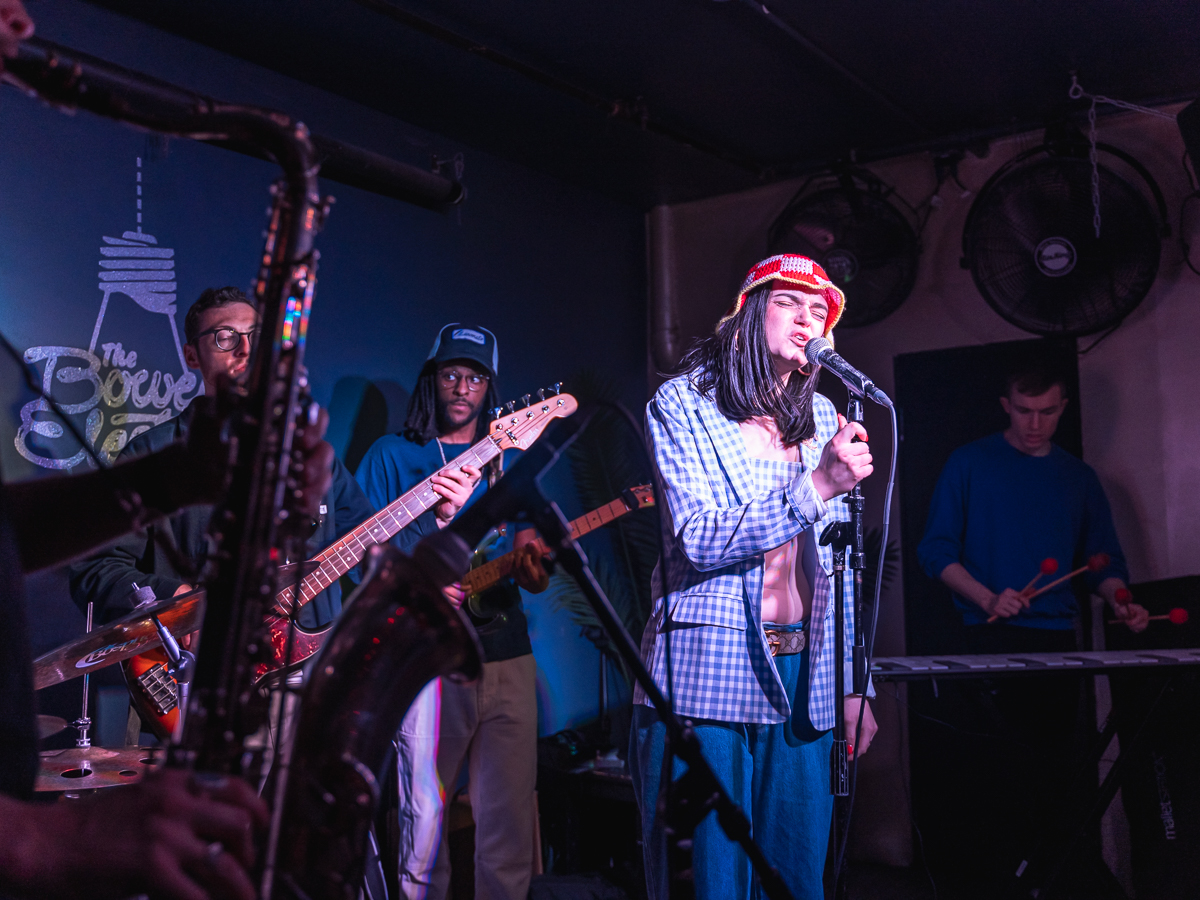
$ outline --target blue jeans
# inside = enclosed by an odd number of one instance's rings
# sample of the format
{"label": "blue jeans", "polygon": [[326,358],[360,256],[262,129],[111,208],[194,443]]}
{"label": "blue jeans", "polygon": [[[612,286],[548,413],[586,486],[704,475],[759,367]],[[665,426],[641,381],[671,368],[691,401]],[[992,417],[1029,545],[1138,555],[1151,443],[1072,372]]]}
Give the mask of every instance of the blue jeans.
{"label": "blue jeans", "polygon": [[[704,756],[729,794],[751,821],[753,835],[770,864],[778,868],[797,900],[824,900],[822,881],[833,806],[830,784],[831,733],[814,731],[807,717],[807,677],[809,653],[774,658],[777,669],[792,698],[793,716],[777,726],[693,720]],[[647,883],[650,900],[667,900],[670,894],[665,839],[656,811],[663,765],[665,728],[652,708],[638,704],[634,709],[629,760],[635,793],[641,814]],[[694,832],[693,861],[696,900],[748,900],[762,895],[746,854],[726,837],[714,813],[704,819]],[[676,758],[672,777],[677,778],[688,768]]]}

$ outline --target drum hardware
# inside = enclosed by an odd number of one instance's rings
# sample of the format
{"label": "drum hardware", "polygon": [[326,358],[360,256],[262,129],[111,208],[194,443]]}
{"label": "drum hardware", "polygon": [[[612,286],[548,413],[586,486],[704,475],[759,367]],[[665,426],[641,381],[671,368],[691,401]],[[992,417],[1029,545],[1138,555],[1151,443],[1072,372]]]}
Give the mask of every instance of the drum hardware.
{"label": "drum hardware", "polygon": [[79,792],[131,784],[140,781],[147,769],[157,762],[155,748],[127,748],[120,751],[88,746],[90,747],[43,751],[40,755],[39,770],[35,786],[35,792],[57,792],[69,797],[78,796]]}
{"label": "drum hardware", "polygon": [[37,715],[36,720],[39,741],[57,734],[65,730],[68,726],[66,720],[60,717],[45,715]]}

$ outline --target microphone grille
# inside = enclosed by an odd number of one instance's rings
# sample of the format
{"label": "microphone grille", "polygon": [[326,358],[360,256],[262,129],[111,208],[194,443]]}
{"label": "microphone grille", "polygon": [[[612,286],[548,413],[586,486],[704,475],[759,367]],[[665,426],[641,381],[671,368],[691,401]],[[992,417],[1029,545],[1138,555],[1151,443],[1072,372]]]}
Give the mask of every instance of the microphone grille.
{"label": "microphone grille", "polygon": [[818,366],[822,365],[820,357],[824,352],[832,349],[831,343],[825,337],[815,337],[808,341],[805,347],[805,355],[807,360],[811,365]]}

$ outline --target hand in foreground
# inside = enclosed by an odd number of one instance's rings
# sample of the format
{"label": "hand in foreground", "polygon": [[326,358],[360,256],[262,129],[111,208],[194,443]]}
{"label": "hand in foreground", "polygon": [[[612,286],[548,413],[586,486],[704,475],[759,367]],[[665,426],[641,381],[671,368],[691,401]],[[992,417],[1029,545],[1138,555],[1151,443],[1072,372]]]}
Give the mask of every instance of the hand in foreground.
{"label": "hand in foreground", "polygon": [[[844,718],[845,730],[849,747],[851,759],[866,753],[877,732],[878,728],[869,703],[866,699],[857,695],[849,695],[845,697]],[[863,711],[862,735],[856,734],[860,706],[866,705]]]}
{"label": "hand in foreground", "polygon": [[435,492],[444,499],[433,507],[439,528],[443,527],[451,521],[467,502],[482,477],[481,470],[473,466],[465,465],[457,469],[452,469],[431,477],[430,481]]}
{"label": "hand in foreground", "polygon": [[21,804],[28,811],[10,849],[17,866],[4,875],[14,893],[47,900],[85,896],[99,900],[143,894],[174,900],[254,900],[257,893],[246,871],[254,862],[253,830],[267,822],[267,808],[246,782],[236,778],[211,779],[181,770],[161,770],[148,774],[141,783],[69,802],[32,806]]}
{"label": "hand in foreground", "polygon": [[[218,502],[225,493],[236,448],[222,437],[223,426],[229,415],[232,394],[223,394],[219,400],[205,396],[196,398],[192,403],[195,408],[187,437],[185,470],[191,475],[187,502]],[[323,439],[329,421],[327,411],[319,409],[313,422],[297,428],[293,444],[293,507],[300,516],[314,519],[318,516],[321,502],[330,489],[334,454],[332,446]]]}
{"label": "hand in foreground", "polygon": [[1011,588],[1007,588],[998,595],[993,595],[990,603],[985,603],[983,608],[989,615],[1004,618],[1014,616],[1029,607],[1030,601],[1026,595]]}
{"label": "hand in foreground", "polygon": [[549,575],[542,563],[542,556],[541,549],[536,541],[531,541],[519,547],[514,551],[516,555],[512,575],[514,580],[519,587],[531,593],[540,593],[548,588],[549,580]]}
{"label": "hand in foreground", "polygon": [[34,24],[20,0],[0,0],[0,71],[3,70],[2,58],[10,58],[16,55],[20,41],[31,36],[34,31]]}
{"label": "hand in foreground", "polygon": [[466,598],[466,594],[461,583],[456,582],[446,586],[442,590],[443,594],[456,609],[462,608],[461,607]]}
{"label": "hand in foreground", "polygon": [[817,468],[813,471],[812,480],[817,493],[826,501],[850,490],[860,481],[873,472],[872,459],[867,442],[867,432],[860,423],[849,423],[839,413],[838,418],[839,430],[824,447]]}

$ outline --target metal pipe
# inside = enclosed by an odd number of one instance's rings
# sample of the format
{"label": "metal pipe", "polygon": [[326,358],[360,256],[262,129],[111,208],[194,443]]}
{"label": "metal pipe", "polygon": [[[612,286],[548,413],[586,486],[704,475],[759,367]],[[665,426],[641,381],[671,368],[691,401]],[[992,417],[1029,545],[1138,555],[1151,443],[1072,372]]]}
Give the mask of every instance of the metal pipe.
{"label": "metal pipe", "polygon": [[[60,69],[63,87],[84,80],[89,84],[90,98],[85,91],[71,101],[81,108],[109,116],[118,86],[136,83],[141,96],[154,101],[150,104],[151,120],[156,107],[163,117],[183,106],[190,106],[199,111],[225,106],[210,98],[40,38],[30,38],[21,44],[18,58],[8,64],[9,80],[21,87],[21,73],[47,69]],[[462,200],[467,192],[462,184],[454,180],[331,138],[314,135],[310,137],[322,177],[436,211],[443,211]],[[277,162],[269,152],[228,134],[195,135],[197,140],[259,158]],[[140,123],[153,127],[150,120]]]}

